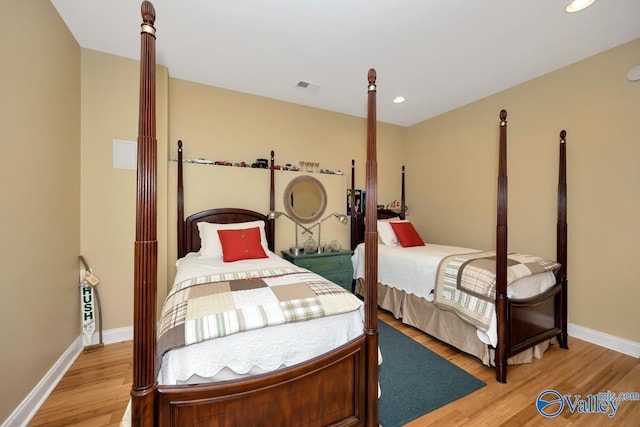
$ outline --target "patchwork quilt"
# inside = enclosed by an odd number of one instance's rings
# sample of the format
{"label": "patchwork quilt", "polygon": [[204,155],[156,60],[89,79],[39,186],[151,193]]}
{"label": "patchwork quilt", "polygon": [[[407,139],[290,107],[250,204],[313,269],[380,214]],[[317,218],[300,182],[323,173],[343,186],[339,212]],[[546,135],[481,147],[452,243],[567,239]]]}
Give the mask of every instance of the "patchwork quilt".
{"label": "patchwork quilt", "polygon": [[293,265],[285,267],[275,267],[209,275],[189,279],[175,285],[165,300],[158,333],[158,358],[172,348],[184,346],[245,331],[292,322],[297,322],[356,310],[363,304],[355,296],[341,287],[308,270]]}
{"label": "patchwork quilt", "polygon": [[[487,251],[464,254],[459,254],[446,257],[440,262],[436,277],[434,303],[444,309],[453,311],[466,321],[472,324],[482,331],[487,332],[494,310],[494,304],[496,296],[496,258],[495,251]],[[519,279],[539,273],[556,270],[561,266],[557,262],[529,255],[510,252],[507,256],[507,286]]]}

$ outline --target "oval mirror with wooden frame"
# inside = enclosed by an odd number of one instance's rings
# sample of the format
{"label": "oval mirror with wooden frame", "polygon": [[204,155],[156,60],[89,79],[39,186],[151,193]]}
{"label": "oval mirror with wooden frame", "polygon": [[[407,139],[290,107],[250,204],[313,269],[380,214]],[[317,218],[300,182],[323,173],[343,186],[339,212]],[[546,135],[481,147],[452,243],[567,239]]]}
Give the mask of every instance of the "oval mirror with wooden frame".
{"label": "oval mirror with wooden frame", "polygon": [[284,206],[286,213],[300,223],[311,223],[320,219],[326,209],[327,199],[326,191],[322,183],[317,179],[308,175],[302,175],[291,180],[284,191]]}

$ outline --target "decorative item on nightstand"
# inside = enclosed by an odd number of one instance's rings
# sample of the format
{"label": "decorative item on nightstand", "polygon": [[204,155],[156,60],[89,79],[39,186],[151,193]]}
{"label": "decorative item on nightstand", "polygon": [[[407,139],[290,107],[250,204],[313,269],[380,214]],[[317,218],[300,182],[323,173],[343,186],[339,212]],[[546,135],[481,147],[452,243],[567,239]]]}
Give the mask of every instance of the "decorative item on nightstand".
{"label": "decorative item on nightstand", "polygon": [[304,253],[308,254],[317,252],[318,251],[319,245],[310,235],[307,240],[305,242],[303,248],[304,246]]}
{"label": "decorative item on nightstand", "polygon": [[323,249],[321,241],[321,226],[324,221],[330,218],[336,217],[342,224],[347,224],[348,220],[346,215],[336,213],[332,213],[332,214],[325,217],[318,221],[316,225],[317,225],[318,229],[318,241],[317,252],[320,253],[324,250]]}
{"label": "decorative item on nightstand", "polygon": [[311,235],[314,233],[310,229],[301,224],[290,216],[284,212],[274,211],[270,211],[267,215],[268,219],[274,220],[283,215],[291,220],[295,225],[295,248],[296,256],[300,247],[298,243],[298,227],[302,227],[305,232],[307,232]]}

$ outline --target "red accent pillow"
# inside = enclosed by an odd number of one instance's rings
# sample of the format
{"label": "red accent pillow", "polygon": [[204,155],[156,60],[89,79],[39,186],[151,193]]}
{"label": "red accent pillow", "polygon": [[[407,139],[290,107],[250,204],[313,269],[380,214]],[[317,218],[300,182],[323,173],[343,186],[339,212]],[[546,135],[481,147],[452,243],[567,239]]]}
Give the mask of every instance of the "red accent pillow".
{"label": "red accent pillow", "polygon": [[261,241],[260,232],[258,227],[241,229],[217,230],[220,240],[222,248],[224,262],[229,262],[246,259],[268,258],[262,246]]}
{"label": "red accent pillow", "polygon": [[425,244],[421,237],[415,229],[411,222],[390,222],[391,225],[396,235],[396,236],[402,247],[424,246]]}

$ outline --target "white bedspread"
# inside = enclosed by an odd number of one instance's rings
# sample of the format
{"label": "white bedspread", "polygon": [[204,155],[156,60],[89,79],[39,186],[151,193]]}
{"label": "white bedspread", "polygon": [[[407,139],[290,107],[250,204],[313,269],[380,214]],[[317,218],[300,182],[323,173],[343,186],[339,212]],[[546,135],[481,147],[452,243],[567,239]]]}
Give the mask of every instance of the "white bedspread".
{"label": "white bedspread", "polygon": [[[424,298],[433,302],[433,291],[435,284],[435,279],[439,263],[444,257],[455,254],[477,252],[477,250],[460,247],[428,244],[421,246],[403,248],[402,246],[390,246],[379,244],[378,249],[378,282],[416,296]],[[363,278],[365,270],[364,249],[364,244],[359,244],[351,257],[354,268],[354,279]]]}
{"label": "white bedspread", "polygon": [[[433,302],[433,293],[438,265],[443,258],[450,255],[477,252],[479,250],[459,247],[429,244],[413,247],[390,246],[378,244],[378,282],[401,291],[423,298],[430,302]],[[554,285],[556,281],[553,272],[541,273],[521,279],[509,285],[507,292],[508,298],[527,298],[544,292]],[[365,267],[364,250],[364,244],[359,244],[356,248],[352,257],[352,261],[354,269],[354,279],[364,278]],[[494,311],[488,332],[477,331],[478,338],[482,341],[493,346],[497,345],[497,325],[496,316]]]}
{"label": "white bedspread", "polygon": [[[158,383],[166,385],[223,380],[261,373],[296,364],[320,355],[345,343],[363,334],[364,311],[363,306],[358,310],[338,315],[324,317],[303,322],[296,322],[235,334],[222,338],[215,339],[169,351],[164,355],[158,376]],[[267,259],[237,261],[232,263],[225,263],[220,259],[199,259],[197,254],[191,253],[177,262],[178,269],[174,283],[179,283],[187,278],[239,269],[244,270],[259,267],[285,265],[290,264],[271,252]]]}

